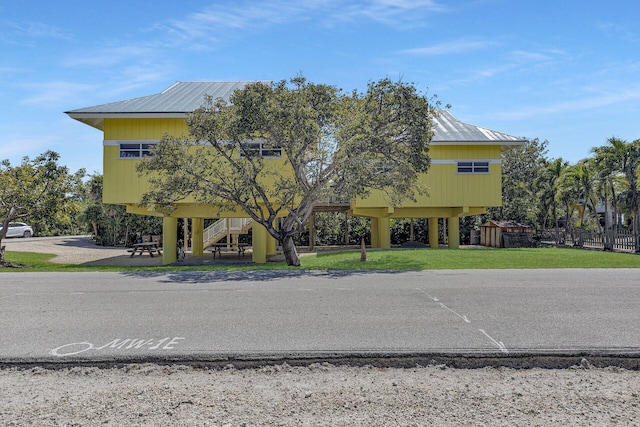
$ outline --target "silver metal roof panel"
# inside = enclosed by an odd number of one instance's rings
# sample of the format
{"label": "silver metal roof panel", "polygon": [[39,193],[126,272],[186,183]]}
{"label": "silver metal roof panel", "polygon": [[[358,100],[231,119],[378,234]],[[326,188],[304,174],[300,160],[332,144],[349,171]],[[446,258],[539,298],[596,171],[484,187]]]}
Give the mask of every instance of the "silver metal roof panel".
{"label": "silver metal roof panel", "polygon": [[[235,90],[244,88],[248,84],[259,82],[270,85],[271,81],[199,81],[195,82],[177,82],[161,93],[74,110],[65,113],[71,117],[98,129],[103,130],[103,122],[105,117],[176,117],[181,118],[194,111],[202,105],[205,95],[227,100]],[[471,145],[475,144],[490,145],[521,145],[525,143],[524,139],[489,129],[458,121],[448,110],[441,110],[433,120],[434,128],[434,135],[432,139],[432,145]]]}
{"label": "silver metal roof panel", "polygon": [[433,127],[434,135],[432,139],[432,144],[437,145],[465,145],[469,144],[512,145],[521,145],[525,143],[525,139],[478,126],[462,122],[457,119],[447,110],[443,110],[433,119],[434,129]]}
{"label": "silver metal roof panel", "polygon": [[104,117],[125,117],[129,118],[150,117],[176,117],[181,118],[194,111],[202,105],[206,95],[227,100],[235,90],[243,88],[249,84],[259,82],[270,85],[271,81],[200,81],[196,82],[177,82],[162,92],[157,94],[83,108],[65,112],[71,117],[96,128],[103,130]]}
{"label": "silver metal roof panel", "polygon": [[66,114],[110,114],[119,113],[123,114],[132,113],[188,113],[192,112],[202,105],[205,95],[228,100],[230,96],[236,89],[241,89],[254,81],[220,82],[206,81],[208,82],[177,82],[169,88],[158,94],[129,99],[70,111]]}

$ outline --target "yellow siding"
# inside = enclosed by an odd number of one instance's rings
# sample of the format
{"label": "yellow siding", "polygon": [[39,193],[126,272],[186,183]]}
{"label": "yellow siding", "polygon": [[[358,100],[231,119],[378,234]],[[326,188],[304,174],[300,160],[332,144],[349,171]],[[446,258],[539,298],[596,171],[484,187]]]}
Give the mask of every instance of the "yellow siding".
{"label": "yellow siding", "polygon": [[146,179],[139,178],[136,169],[136,165],[140,162],[135,160],[119,160],[119,146],[104,146],[104,165],[103,202],[115,204],[126,204],[139,203],[142,194],[150,189]]}
{"label": "yellow siding", "polygon": [[[479,212],[488,207],[501,205],[501,167],[499,163],[490,164],[490,174],[458,174],[455,160],[499,160],[501,157],[500,146],[452,145],[431,145],[430,154],[433,161],[429,172],[422,177],[422,181],[428,188],[430,194],[418,197],[417,202],[407,202],[392,215],[400,215],[411,212],[419,216],[421,212],[453,212],[457,209],[468,214]],[[126,204],[132,207],[140,201],[142,194],[150,189],[147,180],[139,177],[135,167],[140,160],[119,159],[119,146],[104,146],[104,188],[103,199],[105,203]],[[158,141],[165,135],[184,136],[189,133],[184,119],[104,119],[104,140]],[[361,209],[387,209],[388,205],[383,195],[379,192],[373,192],[369,198],[356,200],[353,205],[354,211]],[[284,159],[268,161],[275,169],[291,168]],[[185,210],[198,209],[190,204],[191,200],[185,200],[180,209],[181,215],[188,216]],[[438,163],[443,161],[451,161],[451,163]]]}
{"label": "yellow siding", "polygon": [[499,164],[490,164],[490,174],[457,174],[457,165],[453,164],[441,165],[437,164],[432,166],[429,172],[423,180],[429,190],[429,196],[421,196],[416,203],[408,203],[407,206],[417,205],[422,206],[498,206],[501,202],[501,168]]}
{"label": "yellow siding", "polygon": [[156,119],[145,119],[141,118],[127,119],[117,118],[119,119],[104,119],[104,140],[158,140],[162,138],[165,133],[175,136],[183,136],[188,134],[188,129],[186,125],[185,119],[174,118]]}
{"label": "yellow siding", "polygon": [[454,145],[432,145],[430,148],[429,154],[432,160],[457,160],[474,159],[481,160],[496,159],[496,160],[501,158],[501,150],[500,146]]}
{"label": "yellow siding", "polygon": [[[140,160],[135,159],[119,159],[119,146],[114,146],[103,147],[104,165],[103,163],[104,177],[103,199],[104,203],[120,204],[135,204],[139,203],[143,194],[149,190],[148,181],[143,177],[139,177],[136,167]],[[105,140],[128,141],[126,140],[139,141],[149,140],[154,142],[160,140],[166,132],[175,136],[183,136],[187,134],[188,130],[183,119],[106,119],[105,124]],[[291,170],[287,163],[286,159],[269,159],[266,163],[280,171]],[[273,174],[267,172],[264,176],[265,184],[269,188],[275,178]],[[193,199],[185,199],[182,203],[193,203]]]}
{"label": "yellow siding", "polygon": [[[501,190],[501,165],[497,163],[490,164],[489,174],[457,174],[457,164],[438,164],[437,161],[448,160],[500,160],[500,146],[469,146],[454,145],[450,146],[431,146],[430,155],[435,164],[432,164],[427,174],[422,177],[421,181],[428,189],[428,195],[418,197],[416,202],[406,202],[401,206],[408,208],[461,207],[481,207],[500,206],[502,197]],[[358,199],[354,204],[359,208],[372,208],[385,206],[387,203],[382,192],[374,192],[366,199]]]}

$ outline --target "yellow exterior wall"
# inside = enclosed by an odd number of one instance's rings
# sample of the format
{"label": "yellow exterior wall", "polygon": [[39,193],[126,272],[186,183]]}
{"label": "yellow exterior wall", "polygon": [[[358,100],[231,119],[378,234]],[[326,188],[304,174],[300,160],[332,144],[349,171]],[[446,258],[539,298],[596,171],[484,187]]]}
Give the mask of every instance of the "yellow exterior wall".
{"label": "yellow exterior wall", "polygon": [[[104,203],[123,204],[134,204],[139,203],[142,194],[150,189],[147,181],[138,177],[136,166],[139,161],[134,159],[119,159],[119,146],[104,146],[103,151],[103,162],[104,180],[103,199]],[[137,142],[147,140],[155,142],[159,140],[166,134],[181,136],[188,134],[185,119],[175,118],[159,118],[155,119],[135,118],[131,119],[116,118],[104,120],[104,140],[129,140]]]}
{"label": "yellow exterior wall", "polygon": [[125,159],[119,160],[119,146],[105,146],[103,149],[103,169],[104,173],[103,194],[103,202],[114,204],[135,204],[140,202],[141,195],[150,189],[147,180],[139,178],[136,170],[136,166],[140,161],[129,159]]}
{"label": "yellow exterior wall", "polygon": [[[501,165],[497,163],[490,163],[490,174],[458,174],[455,160],[497,160],[501,158],[500,146],[494,145],[481,146],[473,145],[431,145],[430,154],[433,162],[428,173],[422,176],[421,181],[428,189],[429,195],[418,196],[417,202],[406,201],[392,216],[403,216],[425,217],[435,215],[448,217],[462,213],[469,215],[481,212],[487,207],[501,205]],[[103,199],[104,203],[135,205],[149,188],[147,180],[139,177],[135,167],[140,160],[130,159],[119,159],[119,146],[104,146],[103,150],[104,154],[104,186]],[[130,119],[116,118],[104,120],[104,139],[119,141],[158,141],[167,133],[176,136],[183,136],[189,133],[184,119],[176,118],[134,118]],[[356,199],[353,204],[354,214],[375,208],[383,208],[388,205],[382,192],[374,191],[367,199]],[[213,216],[211,208],[199,208],[189,204],[190,200],[185,200],[186,204],[178,215],[188,217],[221,217],[217,211]],[[456,212],[445,209],[463,207],[471,210],[465,212]],[[279,159],[273,165],[281,169],[284,165],[285,160]],[[229,212],[228,215],[245,216],[240,212]],[[453,161],[449,164],[439,164],[438,161]],[[441,212],[435,212],[435,208],[446,208]]]}
{"label": "yellow exterior wall", "polygon": [[[457,174],[456,160],[492,160],[499,161],[501,157],[500,146],[453,146],[432,146],[430,152],[433,163],[427,173],[421,177],[421,182],[428,188],[428,195],[418,196],[416,202],[408,201],[402,204],[401,208],[397,208],[393,216],[398,217],[408,213],[406,207],[417,211],[409,216],[426,217],[432,215],[419,212],[419,208],[464,207],[485,208],[491,206],[500,206],[502,201],[501,186],[501,165],[497,163],[489,163],[489,174]],[[354,204],[355,209],[366,209],[382,207],[387,205],[384,194],[376,190],[366,199],[357,199]],[[449,164],[438,164],[438,161],[453,161]],[[450,216],[447,211],[443,211],[444,216]],[[468,215],[474,214],[476,210],[471,210]]]}
{"label": "yellow exterior wall", "polygon": [[[437,247],[437,218],[447,218],[451,223],[449,230],[449,247],[458,247],[458,217],[484,213],[487,207],[500,206],[502,202],[501,185],[501,147],[497,145],[432,145],[430,151],[432,164],[428,172],[421,177],[421,182],[429,190],[427,195],[418,196],[416,202],[408,201],[397,207],[389,206],[383,193],[375,191],[365,199],[353,200],[350,214],[372,217],[372,246],[377,247],[390,247],[389,219],[395,217],[429,218],[429,233],[432,247]],[[185,119],[156,118],[152,119],[130,118],[104,119],[104,141],[114,141],[114,145],[105,144],[103,148],[104,158],[104,179],[103,202],[127,205],[127,212],[161,215],[138,206],[142,195],[150,189],[148,181],[140,177],[135,169],[140,159],[120,159],[118,142],[131,141],[137,143],[145,141],[156,142],[166,134],[179,137],[188,135]],[[222,212],[215,206],[196,204],[189,199],[176,204],[176,209],[164,218],[164,228],[165,240],[177,233],[175,219],[179,217],[194,218],[247,217],[246,213],[240,209]],[[261,226],[254,228],[253,262],[264,263],[268,254],[275,252],[275,243]],[[456,162],[461,160],[489,161],[489,174],[458,174]],[[164,263],[175,262],[175,243],[165,243]],[[280,170],[292,169],[285,158],[268,160],[269,165]]]}
{"label": "yellow exterior wall", "polygon": [[[140,202],[142,195],[150,189],[148,182],[145,178],[139,177],[136,167],[140,160],[138,159],[119,158],[120,153],[119,145],[104,145],[103,150],[103,168],[104,174],[103,203],[134,205]],[[117,141],[122,142],[131,141],[137,143],[144,141],[157,142],[166,134],[181,137],[188,135],[188,129],[184,119],[105,119],[104,140],[109,141]],[[222,213],[210,207],[201,208],[192,205],[193,199],[185,199],[181,209],[171,214],[175,216],[186,217],[201,217],[212,218],[224,216],[237,217],[243,217],[247,214],[240,210],[233,212]],[[291,170],[286,159],[266,159],[267,164],[279,170],[281,175],[283,170]],[[273,175],[265,173],[265,186],[269,187],[269,181],[276,179]]]}
{"label": "yellow exterior wall", "polygon": [[188,135],[188,130],[185,119],[177,118],[136,118],[132,119],[120,118],[104,119],[104,140],[158,140],[162,138],[164,134],[169,134],[177,137]]}
{"label": "yellow exterior wall", "polygon": [[430,148],[429,155],[432,160],[474,160],[501,159],[501,148],[497,145],[486,145],[482,146],[478,145],[432,145]]}

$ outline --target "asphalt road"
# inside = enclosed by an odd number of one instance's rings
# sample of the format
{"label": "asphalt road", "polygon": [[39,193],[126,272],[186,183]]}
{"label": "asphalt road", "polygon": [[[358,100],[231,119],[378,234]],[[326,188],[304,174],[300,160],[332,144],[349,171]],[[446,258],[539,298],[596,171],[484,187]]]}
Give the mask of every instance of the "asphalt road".
{"label": "asphalt road", "polygon": [[51,363],[86,361],[222,360],[226,358],[323,357],[341,355],[481,354],[502,357],[523,354],[576,354],[584,352],[607,354],[640,354],[640,271],[631,269],[477,270],[374,273],[370,272],[201,272],[143,273],[0,273],[0,362]]}

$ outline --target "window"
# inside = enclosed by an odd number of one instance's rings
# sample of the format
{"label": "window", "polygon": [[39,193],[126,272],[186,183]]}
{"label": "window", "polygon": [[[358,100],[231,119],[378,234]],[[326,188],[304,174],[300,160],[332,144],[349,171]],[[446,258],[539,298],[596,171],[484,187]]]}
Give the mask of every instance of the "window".
{"label": "window", "polygon": [[137,143],[119,143],[120,152],[119,157],[128,159],[139,158],[152,155],[151,151],[155,144]]}
{"label": "window", "polygon": [[489,161],[458,161],[457,164],[457,169],[458,173],[463,174],[484,174],[489,173]]}
{"label": "window", "polygon": [[280,148],[266,146],[268,145],[264,143],[259,141],[251,141],[242,143],[242,149],[240,153],[240,157],[252,157],[254,156],[266,158],[277,158],[282,157],[282,149]]}

